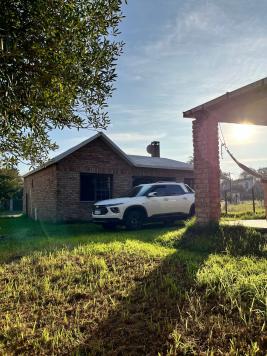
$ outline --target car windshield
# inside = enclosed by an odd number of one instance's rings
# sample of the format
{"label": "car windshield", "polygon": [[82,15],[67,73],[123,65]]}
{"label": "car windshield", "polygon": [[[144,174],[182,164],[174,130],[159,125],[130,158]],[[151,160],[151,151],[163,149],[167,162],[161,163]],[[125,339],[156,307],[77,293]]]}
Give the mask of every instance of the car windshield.
{"label": "car windshield", "polygon": [[134,187],[131,191],[131,192],[126,196],[131,197],[143,196],[146,192],[148,188],[149,187],[147,187],[143,185],[141,185]]}

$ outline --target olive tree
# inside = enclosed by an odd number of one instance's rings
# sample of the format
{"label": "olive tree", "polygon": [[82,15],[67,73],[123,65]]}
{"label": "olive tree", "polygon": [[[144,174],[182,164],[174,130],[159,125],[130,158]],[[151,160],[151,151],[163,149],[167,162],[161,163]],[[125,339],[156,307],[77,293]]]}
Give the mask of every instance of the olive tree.
{"label": "olive tree", "polygon": [[109,123],[109,118],[107,112],[107,100],[112,94],[116,77],[116,61],[122,52],[123,44],[118,38],[120,21],[123,17],[122,12],[122,0],[1,0],[0,17],[0,165],[17,164],[19,160],[28,160],[34,165],[41,163],[46,158],[49,151],[56,148],[56,143],[51,141],[49,134],[52,129],[75,128],[88,128],[101,129],[106,128]]}

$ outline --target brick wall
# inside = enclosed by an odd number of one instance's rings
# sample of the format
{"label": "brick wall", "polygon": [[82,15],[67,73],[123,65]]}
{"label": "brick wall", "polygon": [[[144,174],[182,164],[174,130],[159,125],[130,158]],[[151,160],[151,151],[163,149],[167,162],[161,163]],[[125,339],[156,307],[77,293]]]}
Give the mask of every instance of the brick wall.
{"label": "brick wall", "polygon": [[[38,218],[44,220],[70,221],[73,220],[89,220],[92,203],[80,201],[80,173],[88,173],[113,174],[113,197],[124,196],[132,187],[132,176],[148,176],[175,177],[177,181],[182,181],[186,178],[193,178],[193,172],[189,171],[178,171],[158,169],[137,168],[133,167],[113,150],[102,138],[98,138],[87,145],[74,152],[57,163],[49,168],[45,169],[25,178],[25,186],[28,191],[31,180],[39,187],[32,198],[32,204],[38,208]],[[45,177],[50,181],[54,179],[53,184],[48,186]],[[51,187],[51,191],[48,194],[49,187]],[[29,216],[34,217],[33,212]]]}
{"label": "brick wall", "polygon": [[57,203],[58,219],[61,220],[87,220],[90,218],[90,214],[92,203],[80,201],[80,173],[92,173],[113,174],[113,195],[118,196],[124,192],[129,183],[130,168],[129,164],[116,153],[100,138],[98,138],[70,155],[59,162],[58,163],[58,199]]}
{"label": "brick wall", "polygon": [[211,221],[218,221],[220,217],[220,177],[219,156],[218,133],[218,122],[213,117],[201,116],[196,119],[193,123],[193,134],[194,156],[194,171],[195,179],[196,201],[196,213],[197,221],[201,224],[205,224]]}
{"label": "brick wall", "polygon": [[24,213],[34,219],[56,221],[57,219],[57,215],[56,204],[57,200],[56,169],[56,165],[52,165],[27,177],[24,178],[23,203],[23,209]]}

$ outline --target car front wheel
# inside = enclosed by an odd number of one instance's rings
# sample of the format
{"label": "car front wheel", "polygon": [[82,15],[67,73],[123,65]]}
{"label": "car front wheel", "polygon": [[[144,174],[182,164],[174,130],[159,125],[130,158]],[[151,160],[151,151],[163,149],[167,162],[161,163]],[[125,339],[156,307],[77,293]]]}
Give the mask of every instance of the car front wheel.
{"label": "car front wheel", "polygon": [[140,210],[134,209],[136,210],[132,210],[127,213],[124,220],[126,228],[130,230],[136,230],[142,228],[142,227],[144,220],[144,213]]}

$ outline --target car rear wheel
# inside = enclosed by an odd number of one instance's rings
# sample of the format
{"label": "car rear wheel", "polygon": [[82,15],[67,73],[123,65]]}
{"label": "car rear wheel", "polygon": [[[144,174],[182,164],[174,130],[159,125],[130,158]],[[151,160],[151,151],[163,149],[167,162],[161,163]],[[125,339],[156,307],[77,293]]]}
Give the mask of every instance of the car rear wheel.
{"label": "car rear wheel", "polygon": [[135,209],[136,210],[131,210],[128,212],[127,213],[124,220],[126,228],[130,230],[136,230],[142,228],[142,227],[144,220],[144,214],[141,210]]}

